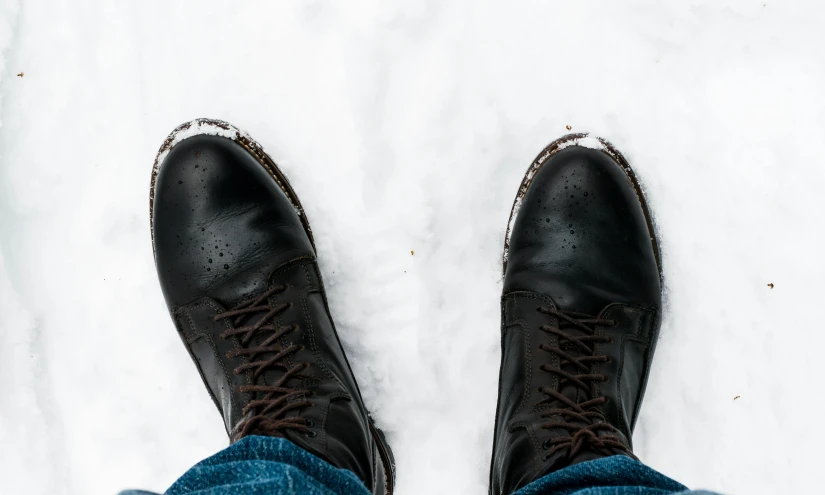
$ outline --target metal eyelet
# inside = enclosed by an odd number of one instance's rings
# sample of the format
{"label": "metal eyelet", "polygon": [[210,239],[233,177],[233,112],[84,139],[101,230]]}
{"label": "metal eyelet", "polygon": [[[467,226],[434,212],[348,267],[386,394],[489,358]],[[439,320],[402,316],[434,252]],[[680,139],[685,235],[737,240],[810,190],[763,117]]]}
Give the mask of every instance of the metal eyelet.
{"label": "metal eyelet", "polygon": [[314,430],[309,430],[306,434],[308,437],[313,438],[317,436],[317,432]]}
{"label": "metal eyelet", "polygon": [[546,450],[549,448],[549,443],[548,445],[549,440],[550,439],[546,440],[542,443],[542,447],[545,451]]}
{"label": "metal eyelet", "polygon": [[309,419],[306,420],[306,425],[309,429],[310,428],[314,427],[314,423],[313,420]]}

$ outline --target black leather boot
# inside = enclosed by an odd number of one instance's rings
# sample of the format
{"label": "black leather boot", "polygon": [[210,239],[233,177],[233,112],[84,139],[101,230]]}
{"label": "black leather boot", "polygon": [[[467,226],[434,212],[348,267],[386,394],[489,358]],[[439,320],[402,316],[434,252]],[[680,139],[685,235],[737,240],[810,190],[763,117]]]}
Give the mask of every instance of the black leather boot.
{"label": "black leather boot", "polygon": [[617,454],[632,456],[631,437],[647,381],[661,318],[661,270],[657,243],[642,191],[625,159],[606,141],[580,134],[566,136],[547,147],[530,166],[514,203],[505,243],[502,306],[502,358],[491,473],[491,494],[508,494],[545,475],[575,463]]}
{"label": "black leather boot", "polygon": [[331,319],[309,224],[299,201],[283,174],[258,144],[226,122],[200,119],[178,127],[160,149],[151,178],[150,211],[156,265],[164,295],[176,327],[223,418],[232,443],[248,435],[281,436],[338,467],[353,471],[374,494],[392,494],[394,463],[388,444],[369,416]]}

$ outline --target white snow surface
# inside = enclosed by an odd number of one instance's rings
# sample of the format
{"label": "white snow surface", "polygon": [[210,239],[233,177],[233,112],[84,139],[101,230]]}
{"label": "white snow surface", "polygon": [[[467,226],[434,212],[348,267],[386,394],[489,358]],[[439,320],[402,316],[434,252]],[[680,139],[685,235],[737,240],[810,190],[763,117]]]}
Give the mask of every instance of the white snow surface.
{"label": "white snow surface", "polygon": [[634,441],[643,461],[688,485],[744,494],[811,492],[821,489],[824,430],[818,423],[825,397],[816,387],[822,374],[823,321],[816,312],[824,293],[825,135],[825,3],[815,0],[440,1],[228,1],[0,0],[0,494],[112,494],[128,486],[162,491],[194,463],[228,445],[222,423],[167,314],[153,264],[148,217],[148,186],[154,155],[172,128],[197,116],[224,119],[249,132],[271,154],[296,188],[312,225],[335,320],[369,407],[388,435],[398,461],[398,495],[486,493],[497,387],[502,249],[510,207],[525,171],[542,147],[571,130],[607,138],[627,157],[643,184],[662,239],[667,306],[650,382]]}

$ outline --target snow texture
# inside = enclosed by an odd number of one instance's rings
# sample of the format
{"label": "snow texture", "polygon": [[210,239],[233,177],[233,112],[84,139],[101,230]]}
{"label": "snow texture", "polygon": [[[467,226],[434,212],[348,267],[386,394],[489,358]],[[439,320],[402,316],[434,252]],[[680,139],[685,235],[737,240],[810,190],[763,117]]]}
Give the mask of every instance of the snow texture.
{"label": "snow texture", "polygon": [[811,386],[822,372],[823,323],[812,311],[823,303],[825,138],[825,3],[816,0],[436,1],[102,1],[0,1],[0,487],[0,493],[104,495],[129,487],[163,490],[188,467],[228,444],[221,421],[171,323],[155,276],[148,222],[148,187],[154,155],[172,128],[198,117],[220,118],[249,131],[288,175],[312,224],[333,313],[366,399],[396,451],[399,495],[486,493],[497,385],[502,248],[511,205],[526,168],[546,144],[569,132],[589,132],[609,140],[627,157],[644,186],[662,241],[667,307],[648,392],[634,440],[641,459],[687,485],[735,493],[765,494],[819,491],[824,430],[816,425],[825,397]]}

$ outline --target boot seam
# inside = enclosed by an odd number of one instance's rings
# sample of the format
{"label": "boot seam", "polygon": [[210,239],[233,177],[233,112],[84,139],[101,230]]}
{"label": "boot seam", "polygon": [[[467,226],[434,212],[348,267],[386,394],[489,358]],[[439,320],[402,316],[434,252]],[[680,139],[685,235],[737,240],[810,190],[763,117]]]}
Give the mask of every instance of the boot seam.
{"label": "boot seam", "polygon": [[[206,306],[212,309],[216,312],[220,312],[222,308],[207,298],[195,304],[182,307],[175,311],[178,313],[183,313],[177,316],[176,320],[182,316],[185,317],[193,331],[193,336],[205,339],[209,345],[212,352],[221,369],[229,387],[233,387],[233,379],[228,370],[225,363],[217,349],[214,337],[208,333],[201,331],[192,318],[191,311],[194,309]],[[199,372],[203,382],[213,401],[220,411],[222,416],[224,415],[224,409],[217,399],[204,373],[200,362],[194,354],[190,345],[198,339],[189,340],[184,338],[185,346]],[[234,411],[242,411],[238,404],[235,394],[230,390],[228,394]],[[239,343],[237,337],[233,336],[231,341],[234,348],[239,349]],[[226,425],[229,419],[224,417],[225,426],[230,426],[227,430],[228,435],[235,425]],[[249,372],[244,373],[247,385],[251,384]],[[228,322],[225,321],[220,324],[224,329],[228,329]],[[183,337],[182,331],[178,329],[179,333]]]}

